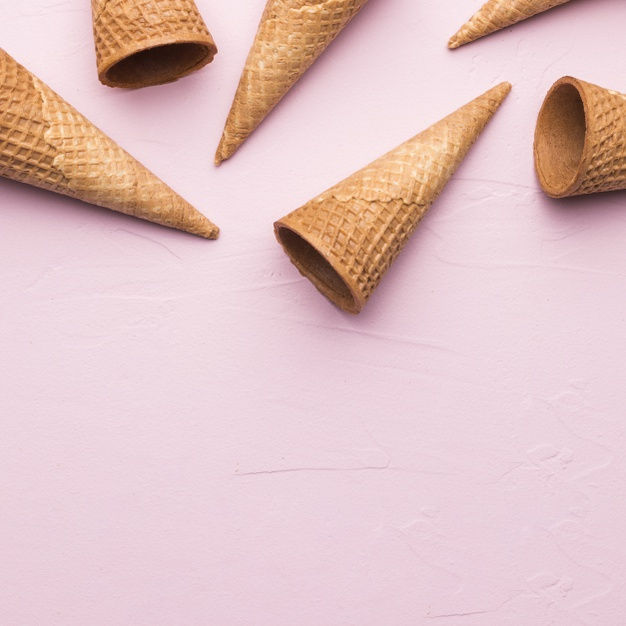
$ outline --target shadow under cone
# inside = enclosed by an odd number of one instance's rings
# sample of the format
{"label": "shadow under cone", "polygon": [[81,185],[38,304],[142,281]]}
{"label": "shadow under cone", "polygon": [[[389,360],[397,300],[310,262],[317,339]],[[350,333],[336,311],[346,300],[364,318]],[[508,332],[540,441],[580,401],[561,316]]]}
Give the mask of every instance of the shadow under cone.
{"label": "shadow under cone", "polygon": [[489,0],[472,17],[468,22],[464,24],[456,34],[449,40],[448,47],[455,48],[507,27],[552,8],[565,3],[570,0]]}
{"label": "shadow under cone", "polygon": [[253,44],[248,56],[215,158],[217,165],[232,155],[365,4],[369,0],[268,0]]}
{"label": "shadow under cone", "polygon": [[626,189],[626,95],[570,77],[562,77],[550,88],[539,113],[535,133],[534,151],[535,169],[542,188],[549,196],[557,198],[591,193]]}
{"label": "shadow under cone", "polygon": [[171,82],[205,66],[212,61],[217,51],[215,44],[193,0],[92,0],[92,15],[99,81],[108,86],[134,88],[163,84]]}
{"label": "shadow under cone", "polygon": [[502,83],[482,95],[275,223],[275,236],[302,275],[310,279],[320,292],[345,311],[359,313],[386,272],[487,123],[511,89],[510,83]]}
{"label": "shadow under cone", "polygon": [[216,238],[219,231],[216,226],[85,118],[70,105],[0,48],[0,175],[90,203],[207,238]]}

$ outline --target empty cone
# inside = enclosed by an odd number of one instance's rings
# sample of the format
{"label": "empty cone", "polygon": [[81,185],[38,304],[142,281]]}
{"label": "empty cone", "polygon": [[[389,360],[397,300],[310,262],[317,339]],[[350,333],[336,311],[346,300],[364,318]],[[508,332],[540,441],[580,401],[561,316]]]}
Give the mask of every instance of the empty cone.
{"label": "empty cone", "polygon": [[268,0],[253,44],[248,56],[215,158],[217,165],[234,154],[237,149],[256,128],[364,5],[368,0]]}
{"label": "empty cone", "polygon": [[544,11],[565,3],[570,0],[488,0],[456,34],[449,40],[448,48],[456,48],[465,44],[526,19]]}
{"label": "empty cone", "polygon": [[472,145],[510,90],[510,83],[502,83],[479,97],[275,223],[275,233],[280,244],[301,273],[312,281],[320,292],[345,311],[358,314],[431,205],[457,168]]}
{"label": "empty cone", "polygon": [[563,77],[556,82],[549,91],[539,113],[535,132],[534,151],[535,169],[542,188],[549,195],[556,198],[605,191],[626,189],[626,95],[594,85],[572,77]]}
{"label": "empty cone", "polygon": [[92,0],[92,15],[99,80],[104,84],[113,87],[143,87],[171,82],[203,67],[214,59],[217,48],[193,0]]}
{"label": "empty cone", "polygon": [[218,228],[92,124],[59,96],[0,48],[0,175],[143,219],[208,238],[215,238],[218,234]]}

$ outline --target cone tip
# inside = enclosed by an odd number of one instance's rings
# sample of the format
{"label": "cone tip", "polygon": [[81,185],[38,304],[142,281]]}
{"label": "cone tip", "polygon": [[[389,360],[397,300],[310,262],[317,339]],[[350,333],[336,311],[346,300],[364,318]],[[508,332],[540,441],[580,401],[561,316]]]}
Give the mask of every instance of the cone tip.
{"label": "cone tip", "polygon": [[478,37],[474,36],[469,32],[468,33],[467,24],[465,24],[451,37],[448,43],[448,48],[455,49],[461,46],[472,42],[476,40],[480,35]]}
{"label": "cone tip", "polygon": [[500,103],[507,97],[510,92],[512,88],[511,82],[504,81],[495,86],[486,92],[483,96],[490,96],[496,98]]}
{"label": "cone tip", "polygon": [[173,224],[165,224],[167,225],[210,240],[218,239],[220,232],[220,228],[199,212],[195,212],[195,214],[190,221],[185,223]]}
{"label": "cone tip", "polygon": [[458,33],[457,33],[449,39],[448,44],[447,44],[449,49],[455,49],[461,46],[464,42],[462,42],[459,38],[459,37]]}
{"label": "cone tip", "polygon": [[164,224],[207,239],[217,239],[220,233],[220,229],[207,217],[190,204],[185,201],[184,210],[182,217],[169,223]]}
{"label": "cone tip", "polygon": [[237,146],[233,145],[231,141],[230,144],[227,139],[227,134],[225,130],[221,138],[215,155],[214,162],[217,167],[225,160],[229,158],[233,155],[237,148]]}
{"label": "cone tip", "polygon": [[211,224],[211,226],[207,232],[205,236],[206,239],[214,240],[218,238],[220,233],[220,228],[213,224]]}
{"label": "cone tip", "polygon": [[512,84],[508,81],[504,81],[495,87],[498,89],[502,92],[503,96],[505,96],[509,94],[512,88]]}
{"label": "cone tip", "polygon": [[214,162],[215,166],[219,166],[223,161],[225,157],[224,158],[223,149],[223,136],[222,136],[214,157]]}

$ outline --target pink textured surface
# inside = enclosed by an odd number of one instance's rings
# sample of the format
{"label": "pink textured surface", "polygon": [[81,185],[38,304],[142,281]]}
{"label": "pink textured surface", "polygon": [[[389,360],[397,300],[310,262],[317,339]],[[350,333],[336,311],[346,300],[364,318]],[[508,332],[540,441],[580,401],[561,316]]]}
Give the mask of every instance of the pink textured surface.
{"label": "pink textured surface", "polygon": [[[623,287],[626,276],[626,191],[555,202],[541,194],[533,172],[532,139],[536,114],[550,85],[565,73],[625,92],[624,0],[577,0],[451,53],[445,42],[479,6],[482,0],[372,0],[236,155],[217,170],[210,163],[265,1],[197,0],[220,51],[212,65],[175,84],[133,92],[107,89],[96,78],[89,2],[28,2],[1,1],[0,44],[222,228],[221,239],[210,242],[0,179],[0,623],[10,625],[254,626],[329,625],[573,625],[622,626],[626,612],[626,394],[623,383],[626,355]],[[511,93],[359,317],[353,318],[332,307],[291,265],[273,238],[272,222],[503,79],[514,83]]]}

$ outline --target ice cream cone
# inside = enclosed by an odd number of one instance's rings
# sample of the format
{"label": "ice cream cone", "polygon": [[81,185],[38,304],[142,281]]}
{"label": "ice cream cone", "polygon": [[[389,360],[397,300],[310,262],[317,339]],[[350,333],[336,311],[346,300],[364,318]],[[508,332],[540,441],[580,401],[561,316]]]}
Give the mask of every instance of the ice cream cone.
{"label": "ice cream cone", "polygon": [[448,47],[455,48],[502,29],[547,10],[565,3],[570,0],[488,0],[456,34],[449,40]]}
{"label": "ice cream cone", "polygon": [[59,96],[0,48],[0,175],[8,178],[79,199],[83,201],[208,238],[217,238],[218,228],[97,128]]}
{"label": "ice cream cone", "polygon": [[171,82],[205,66],[212,61],[217,51],[215,44],[193,0],[92,0],[92,14],[99,80],[107,86],[135,88]]}
{"label": "ice cream cone", "polygon": [[249,53],[215,158],[217,165],[231,156],[256,128],[364,5],[368,0],[268,0],[252,47]]}
{"label": "ice cream cone", "polygon": [[487,92],[275,223],[275,236],[302,275],[310,279],[320,292],[342,309],[350,313],[359,313],[385,273],[401,250],[430,206],[444,187],[472,145],[510,90],[510,83],[502,83]]}
{"label": "ice cream cone", "polygon": [[562,77],[550,88],[539,113],[535,132],[534,151],[535,169],[542,188],[550,196],[555,198],[599,192],[626,189],[626,95],[594,85],[572,77]]}

